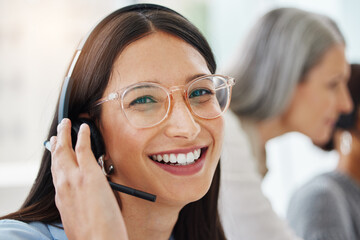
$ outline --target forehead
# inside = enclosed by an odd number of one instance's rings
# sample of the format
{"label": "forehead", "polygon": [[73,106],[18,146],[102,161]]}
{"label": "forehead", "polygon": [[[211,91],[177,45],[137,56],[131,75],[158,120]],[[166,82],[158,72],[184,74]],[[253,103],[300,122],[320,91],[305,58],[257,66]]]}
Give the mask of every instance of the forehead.
{"label": "forehead", "polygon": [[180,85],[184,84],[191,76],[195,76],[201,74],[210,74],[205,60],[201,54],[193,47],[181,39],[172,35],[162,32],[155,32],[136,41],[127,46],[115,61],[113,68],[112,76],[109,82],[109,87],[115,87],[121,88],[139,82],[157,82],[165,86]]}
{"label": "forehead", "polygon": [[321,79],[324,78],[324,79],[329,78],[334,78],[347,79],[349,75],[350,71],[349,65],[347,62],[345,54],[345,47],[341,44],[336,44],[327,50],[317,65],[316,65],[309,71],[309,75],[318,78],[322,75]]}

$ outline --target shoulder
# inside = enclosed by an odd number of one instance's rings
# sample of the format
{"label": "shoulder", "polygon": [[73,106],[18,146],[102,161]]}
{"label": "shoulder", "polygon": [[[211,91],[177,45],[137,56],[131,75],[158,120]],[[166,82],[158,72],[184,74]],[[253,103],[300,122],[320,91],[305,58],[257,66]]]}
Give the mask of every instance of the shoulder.
{"label": "shoulder", "polygon": [[[346,199],[343,193],[343,190],[341,186],[333,176],[330,172],[316,177],[297,190],[293,195],[290,201],[289,206],[289,214],[293,211],[297,212],[297,214],[301,213],[310,215],[317,214],[331,214],[336,209],[345,205]],[[332,212],[327,210],[332,209]]]}
{"label": "shoulder", "polygon": [[291,226],[301,237],[328,236],[328,239],[337,239],[329,237],[335,235],[339,236],[346,236],[350,230],[351,222],[350,212],[344,192],[336,177],[331,173],[327,173],[316,177],[296,191],[290,200],[287,215],[287,217]]}
{"label": "shoulder", "polygon": [[56,226],[46,224],[39,222],[33,222],[27,223],[20,221],[8,219],[0,220],[0,236],[5,239],[20,240],[46,240],[53,239],[66,240],[67,238],[64,231],[61,227],[61,225]]}
{"label": "shoulder", "polygon": [[343,191],[341,187],[336,178],[335,179],[331,173],[326,173],[312,179],[296,191],[292,197],[292,201],[301,201],[306,203],[310,200],[315,200],[323,202],[325,200],[330,198],[332,199],[336,199],[340,201],[344,199],[340,193]]}

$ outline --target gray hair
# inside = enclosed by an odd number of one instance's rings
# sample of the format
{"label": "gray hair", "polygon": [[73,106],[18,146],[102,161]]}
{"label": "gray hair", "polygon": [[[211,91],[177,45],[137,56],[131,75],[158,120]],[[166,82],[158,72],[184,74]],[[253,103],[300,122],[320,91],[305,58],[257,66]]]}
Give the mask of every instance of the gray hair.
{"label": "gray hair", "polygon": [[313,66],[319,62],[321,58],[330,47],[339,43],[345,44],[344,38],[341,33],[335,22],[326,16],[294,8],[279,8],[271,11],[266,14],[259,20],[250,33],[237,60],[230,69],[228,74],[236,79],[236,83],[233,89],[231,108],[237,115],[260,120],[274,116],[283,112],[288,105],[295,89],[298,83],[301,82],[305,75]]}

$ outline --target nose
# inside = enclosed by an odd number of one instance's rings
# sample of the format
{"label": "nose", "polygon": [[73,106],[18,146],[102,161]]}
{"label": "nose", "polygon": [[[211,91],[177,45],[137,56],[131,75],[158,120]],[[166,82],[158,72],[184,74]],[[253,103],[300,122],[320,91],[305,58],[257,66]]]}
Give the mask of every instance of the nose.
{"label": "nose", "polygon": [[353,108],[353,104],[352,100],[350,96],[349,90],[347,84],[344,84],[341,89],[339,93],[337,101],[338,105],[339,112],[343,114],[347,114],[351,112]]}
{"label": "nose", "polygon": [[193,140],[197,137],[200,132],[201,128],[198,122],[196,122],[192,114],[188,108],[184,100],[180,101],[175,101],[171,111],[166,122],[167,122],[165,133],[168,137],[175,138],[185,139],[189,140]]}

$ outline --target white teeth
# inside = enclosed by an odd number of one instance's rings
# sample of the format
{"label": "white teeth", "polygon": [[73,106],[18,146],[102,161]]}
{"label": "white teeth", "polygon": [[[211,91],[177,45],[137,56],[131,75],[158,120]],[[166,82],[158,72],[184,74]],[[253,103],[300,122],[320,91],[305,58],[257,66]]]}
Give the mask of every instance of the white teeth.
{"label": "white teeth", "polygon": [[176,163],[177,161],[175,154],[170,154],[170,162],[172,163]]}
{"label": "white teeth", "polygon": [[195,158],[193,153],[191,152],[187,154],[186,157],[186,162],[189,163],[194,162]]}
{"label": "white teeth", "polygon": [[198,159],[201,153],[201,149],[197,149],[199,150],[195,150],[194,153],[194,158],[197,159]]}
{"label": "white teeth", "polygon": [[185,154],[178,154],[177,161],[179,164],[183,164],[186,163],[187,160],[186,159]]}
{"label": "white teeth", "polygon": [[177,154],[177,155],[173,153],[169,155],[170,154],[166,154],[160,155],[162,154],[152,155],[151,158],[155,161],[169,163],[183,165],[191,164],[192,163],[200,157],[201,153],[201,149],[198,149],[191,152],[184,154],[186,153]]}

